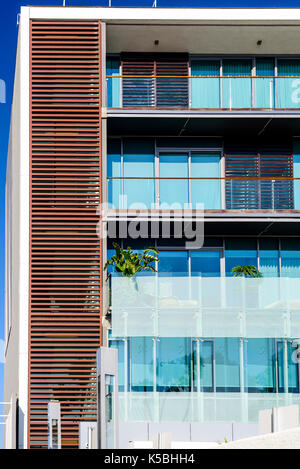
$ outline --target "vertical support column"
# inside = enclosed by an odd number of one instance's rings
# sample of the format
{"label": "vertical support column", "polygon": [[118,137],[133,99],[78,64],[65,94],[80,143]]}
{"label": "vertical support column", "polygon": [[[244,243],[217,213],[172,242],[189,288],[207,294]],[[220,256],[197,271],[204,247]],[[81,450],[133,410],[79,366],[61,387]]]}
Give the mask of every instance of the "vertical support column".
{"label": "vertical support column", "polygon": [[52,401],[48,403],[48,449],[61,449],[61,414],[60,403],[57,401]]}
{"label": "vertical support column", "polygon": [[98,393],[98,449],[118,449],[119,445],[119,422],[118,399],[118,349],[102,347],[97,351],[97,371]]}

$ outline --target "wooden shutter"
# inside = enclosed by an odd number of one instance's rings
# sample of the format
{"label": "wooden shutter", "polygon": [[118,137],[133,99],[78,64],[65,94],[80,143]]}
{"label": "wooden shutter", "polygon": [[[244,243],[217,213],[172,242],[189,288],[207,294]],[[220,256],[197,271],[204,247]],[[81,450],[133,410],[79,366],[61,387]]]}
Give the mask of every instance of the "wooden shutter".
{"label": "wooden shutter", "polygon": [[[252,146],[249,145],[248,150],[246,145],[227,144],[225,148],[225,175],[229,178],[226,182],[226,209],[292,209],[294,204],[293,185],[293,180],[281,180],[277,178],[285,177],[293,177],[293,161],[291,149],[288,145],[282,145],[272,146],[268,145]],[[248,178],[269,178],[267,179],[255,180]]]}
{"label": "wooden shutter", "polygon": [[127,54],[122,54],[122,74],[123,76],[122,85],[123,107],[155,107],[159,108],[170,107],[188,107],[188,56],[184,54]]}
{"label": "wooden shutter", "polygon": [[100,21],[35,21],[31,23],[31,57],[30,62],[31,90],[30,106],[31,110],[30,190],[30,284],[29,331],[29,448],[47,447],[47,403],[52,399],[57,399],[61,403],[62,431],[62,447],[78,447],[79,420],[96,420],[96,351],[100,344],[101,304],[101,242],[96,233],[98,218],[96,210],[101,200],[101,164]]}

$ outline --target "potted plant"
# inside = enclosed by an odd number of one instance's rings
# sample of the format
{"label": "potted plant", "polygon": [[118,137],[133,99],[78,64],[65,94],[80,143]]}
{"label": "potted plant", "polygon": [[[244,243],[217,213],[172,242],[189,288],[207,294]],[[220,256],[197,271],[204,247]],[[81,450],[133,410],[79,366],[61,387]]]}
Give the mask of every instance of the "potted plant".
{"label": "potted plant", "polygon": [[[119,244],[113,242],[113,246],[115,250],[115,254],[108,259],[103,270],[107,270],[109,266],[112,266],[115,271],[120,275],[133,280],[134,289],[137,291],[137,285],[135,277],[138,273],[147,271],[156,272],[154,264],[159,261],[157,256],[159,252],[155,247],[148,247],[140,252],[135,252],[129,245],[126,249],[121,248]],[[133,289],[132,291],[129,283],[125,284],[125,292],[120,292],[120,297],[122,297],[122,293],[128,297],[131,289],[132,300],[134,304],[134,298]],[[111,288],[109,288],[109,306],[107,314],[107,319],[110,320],[111,310]],[[107,275],[109,280],[111,274]]]}
{"label": "potted plant", "polygon": [[234,277],[256,278],[262,278],[263,274],[253,265],[239,265],[234,267],[233,267],[231,271],[232,272]]}

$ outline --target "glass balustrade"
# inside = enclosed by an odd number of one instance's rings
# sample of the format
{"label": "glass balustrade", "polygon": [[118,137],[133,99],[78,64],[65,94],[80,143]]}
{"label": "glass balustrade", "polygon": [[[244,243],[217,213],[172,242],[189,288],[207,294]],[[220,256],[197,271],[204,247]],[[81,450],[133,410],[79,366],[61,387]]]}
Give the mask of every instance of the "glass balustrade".
{"label": "glass balustrade", "polygon": [[[112,176],[108,178],[108,202],[115,209],[167,209],[171,208],[184,209],[192,209],[217,210],[221,209],[234,210],[291,210],[300,208],[300,181],[296,178],[253,178],[187,177],[139,177],[135,176],[129,177]],[[171,171],[171,165],[166,164],[166,174]],[[203,168],[199,166],[199,173]],[[164,173],[162,167],[160,173]],[[182,169],[184,175],[184,167]]]}
{"label": "glass balustrade", "polygon": [[107,93],[108,99],[107,104],[109,108],[184,108],[210,110],[254,109],[261,110],[287,109],[300,110],[300,76],[277,76],[261,75],[251,76],[251,73],[244,75],[229,70],[224,76],[214,75],[212,70],[211,75],[202,74],[195,68],[192,76],[158,76],[124,76],[114,73],[107,75]]}

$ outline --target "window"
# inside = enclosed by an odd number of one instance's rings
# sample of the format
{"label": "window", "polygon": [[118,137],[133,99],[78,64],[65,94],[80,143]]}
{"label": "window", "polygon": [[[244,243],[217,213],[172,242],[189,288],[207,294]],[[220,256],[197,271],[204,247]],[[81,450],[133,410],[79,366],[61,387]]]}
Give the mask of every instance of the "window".
{"label": "window", "polygon": [[225,168],[226,186],[226,209],[290,209],[294,208],[293,180],[281,179],[293,177],[293,164],[292,149],[287,146],[278,145],[274,149],[272,145],[258,148],[250,144],[249,145],[232,143],[228,142],[225,148]]}
{"label": "window", "polygon": [[123,107],[187,107],[189,102],[188,77],[189,73],[188,66],[188,54],[123,54],[121,59],[122,61],[123,86],[122,90],[123,94]]}
{"label": "window", "polygon": [[274,339],[269,339],[259,338],[255,339],[251,338],[244,342],[244,356],[245,378],[245,390],[250,393],[258,393],[262,392],[267,393],[272,393],[276,391],[275,362],[275,343]]}
{"label": "window", "polygon": [[262,273],[264,277],[279,277],[279,257],[278,240],[271,238],[259,239],[259,269]]}
{"label": "window", "polygon": [[200,78],[191,78],[191,100],[193,108],[218,108],[221,106],[220,79],[220,60],[198,60],[194,59],[191,63],[191,71],[192,77],[202,77]]}
{"label": "window", "polygon": [[137,391],[142,392],[153,391],[153,373],[154,369],[153,364],[153,341],[151,337],[132,337],[130,340],[130,378],[131,376],[130,389],[132,392]]}
{"label": "window", "polygon": [[[252,108],[252,81],[251,77],[252,71],[252,61],[243,59],[223,59],[223,76],[227,78],[223,78],[223,108]],[[242,77],[240,78],[230,78],[232,77]]]}
{"label": "window", "polygon": [[191,373],[190,369],[191,363],[191,341],[187,338],[160,338],[157,342],[157,389],[159,392],[168,391],[178,392],[187,391],[191,391]]}
{"label": "window", "polygon": [[[124,208],[142,208],[151,207],[155,200],[154,189],[154,149],[152,140],[142,139],[144,140],[137,139],[131,140],[127,138],[124,142],[123,167],[123,174],[125,179],[123,181],[124,187],[123,189],[124,193]],[[132,179],[126,179],[127,178],[134,178]]]}
{"label": "window", "polygon": [[274,75],[275,70],[274,65],[274,58],[256,58],[256,73],[255,86],[256,108],[262,108],[271,109],[275,107],[275,96],[276,92]]}
{"label": "window", "polygon": [[[160,179],[159,183],[160,205],[167,204],[170,206],[173,204],[179,204],[179,208],[184,208],[184,205],[189,203],[189,181],[188,154],[184,153],[173,154],[171,153],[165,153],[159,155],[159,174],[160,178],[171,178],[169,179]],[[187,178],[185,179],[171,179],[172,177],[177,178]]]}
{"label": "window", "polygon": [[278,93],[278,107],[283,108],[298,109],[300,106],[300,92],[299,94],[300,86],[300,59],[278,59],[278,77],[277,81]]}
{"label": "window", "polygon": [[281,239],[281,276],[286,277],[300,277],[300,254],[299,239]]}
{"label": "window", "polygon": [[120,73],[121,75],[120,68],[120,60],[119,56],[108,56],[106,63],[107,85],[107,107],[112,108],[118,108],[121,106],[120,93],[120,86],[121,82]]}
{"label": "window", "polygon": [[257,250],[256,239],[228,239],[225,243],[225,260],[226,276],[232,276],[232,268],[238,265],[253,265],[257,267]]}

